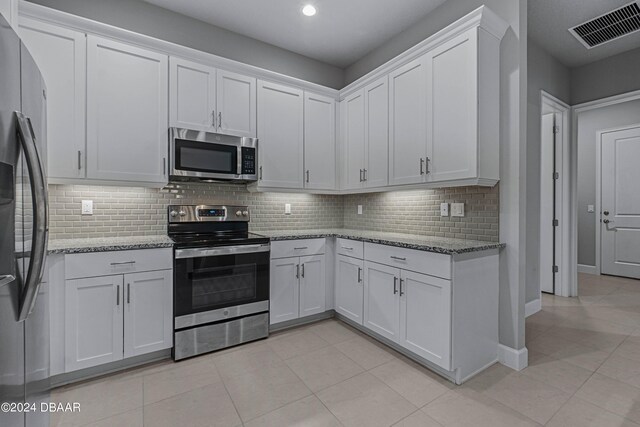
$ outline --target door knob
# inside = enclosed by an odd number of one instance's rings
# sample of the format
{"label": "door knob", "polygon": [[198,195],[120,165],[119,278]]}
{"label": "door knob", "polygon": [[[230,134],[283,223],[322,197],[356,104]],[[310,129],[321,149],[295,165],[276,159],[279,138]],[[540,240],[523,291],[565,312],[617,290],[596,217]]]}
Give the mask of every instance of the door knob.
{"label": "door knob", "polygon": [[610,215],[609,214],[609,211],[607,210],[606,210],[602,213],[606,216]]}
{"label": "door knob", "polygon": [[609,224],[610,222],[610,220],[608,219],[604,219],[603,222],[605,224]]}

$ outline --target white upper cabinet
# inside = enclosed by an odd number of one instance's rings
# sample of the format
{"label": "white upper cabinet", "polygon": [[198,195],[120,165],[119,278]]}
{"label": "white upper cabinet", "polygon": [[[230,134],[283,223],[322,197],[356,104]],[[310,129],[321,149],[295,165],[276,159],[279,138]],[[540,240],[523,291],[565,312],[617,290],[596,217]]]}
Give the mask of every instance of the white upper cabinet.
{"label": "white upper cabinet", "polygon": [[219,132],[239,136],[252,137],[256,137],[256,79],[254,78],[231,72],[222,70],[217,70],[217,102],[218,126]]}
{"label": "white upper cabinet", "polygon": [[426,124],[427,82],[426,62],[423,56],[406,64],[391,72],[389,76],[390,97],[389,110],[389,133],[390,137],[389,160],[389,185],[396,185],[420,183],[424,181],[427,155],[426,142],[427,129]]}
{"label": "white upper cabinet", "polygon": [[175,127],[216,132],[217,126],[216,97],[216,69],[189,61],[172,57],[170,61],[170,126]]}
{"label": "white upper cabinet", "polygon": [[341,103],[341,119],[343,154],[344,159],[342,179],[342,183],[343,189],[356,189],[362,187],[363,179],[365,144],[365,114],[364,91],[360,90],[345,98]]}
{"label": "white upper cabinet", "polygon": [[386,186],[388,182],[388,177],[389,157],[388,153],[389,147],[388,143],[389,139],[389,105],[388,78],[386,76],[364,87],[365,109],[365,157],[363,178],[365,187],[369,188]]}
{"label": "white upper cabinet", "polygon": [[25,44],[34,58],[44,78],[47,88],[47,140],[48,144],[47,157],[48,175],[50,179],[63,178],[84,178],[86,172],[85,157],[86,57],[86,34],[26,18],[19,18],[19,32]]}
{"label": "white upper cabinet", "polygon": [[305,188],[316,189],[335,189],[336,184],[335,127],[335,99],[306,92],[304,108],[304,153],[305,175]]}
{"label": "white upper cabinet", "polygon": [[161,185],[167,181],[168,101],[168,56],[111,40],[89,35],[88,39],[87,72],[87,147],[88,179],[137,182]]}
{"label": "white upper cabinet", "polygon": [[303,189],[304,149],[303,141],[304,135],[304,99],[302,90],[261,80],[258,83],[258,114],[259,164],[259,180],[258,185],[264,187],[299,189]]}

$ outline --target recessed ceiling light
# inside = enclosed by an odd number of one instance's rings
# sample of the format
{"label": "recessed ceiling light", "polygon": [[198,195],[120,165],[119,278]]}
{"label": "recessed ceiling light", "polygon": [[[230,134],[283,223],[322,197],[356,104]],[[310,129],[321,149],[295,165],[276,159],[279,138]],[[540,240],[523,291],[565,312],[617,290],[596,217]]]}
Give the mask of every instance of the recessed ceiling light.
{"label": "recessed ceiling light", "polygon": [[314,6],[310,5],[307,5],[303,7],[302,12],[304,15],[309,16],[314,16],[316,13],[316,9]]}

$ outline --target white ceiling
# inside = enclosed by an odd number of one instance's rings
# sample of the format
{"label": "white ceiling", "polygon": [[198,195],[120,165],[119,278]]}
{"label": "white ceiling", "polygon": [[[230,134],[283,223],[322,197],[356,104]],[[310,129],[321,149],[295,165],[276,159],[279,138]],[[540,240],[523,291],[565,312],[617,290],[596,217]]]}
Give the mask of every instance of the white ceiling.
{"label": "white ceiling", "polygon": [[640,31],[591,49],[587,49],[569,33],[568,29],[617,8],[630,3],[630,0],[528,0],[528,34],[531,39],[568,67],[576,67],[633,49],[640,47]]}
{"label": "white ceiling", "polygon": [[[342,68],[351,64],[392,37],[420,19],[446,0],[256,0],[143,0],[149,3],[277,46]],[[306,4],[313,4],[317,9],[317,14],[312,17],[302,16],[301,9]]]}

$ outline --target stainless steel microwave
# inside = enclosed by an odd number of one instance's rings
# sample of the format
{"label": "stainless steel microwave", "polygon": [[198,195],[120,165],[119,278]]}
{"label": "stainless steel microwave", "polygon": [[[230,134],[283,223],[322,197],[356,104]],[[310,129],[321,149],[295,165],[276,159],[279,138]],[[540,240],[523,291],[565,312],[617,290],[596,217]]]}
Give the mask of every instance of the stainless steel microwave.
{"label": "stainless steel microwave", "polygon": [[177,128],[170,128],[169,156],[170,160],[170,181],[226,181],[249,182],[257,180],[258,149],[258,140],[254,138],[242,137]]}

